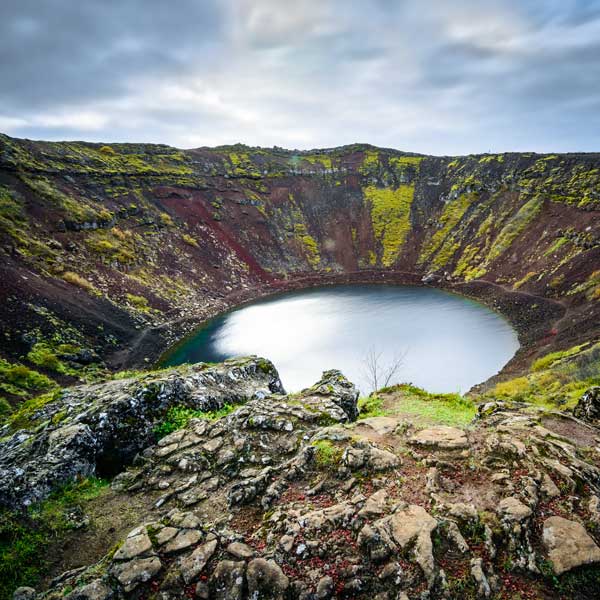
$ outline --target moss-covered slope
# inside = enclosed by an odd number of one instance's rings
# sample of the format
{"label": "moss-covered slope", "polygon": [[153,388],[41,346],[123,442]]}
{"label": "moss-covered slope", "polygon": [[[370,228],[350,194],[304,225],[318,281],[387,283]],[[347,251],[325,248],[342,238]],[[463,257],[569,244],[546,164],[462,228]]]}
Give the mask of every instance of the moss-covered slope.
{"label": "moss-covered slope", "polygon": [[29,384],[48,389],[42,378],[14,386],[14,366],[23,365],[61,382],[95,377],[109,369],[152,362],[162,350],[200,320],[236,303],[276,290],[328,281],[381,281],[382,274],[390,281],[431,281],[484,299],[516,321],[526,348],[514,368],[522,369],[538,356],[597,339],[600,332],[600,154],[547,155],[511,154],[456,157],[430,157],[361,145],[303,152],[240,146],[180,150],[161,145],[32,142],[0,136],[0,280],[2,355],[9,363],[0,370],[0,395],[14,404]]}

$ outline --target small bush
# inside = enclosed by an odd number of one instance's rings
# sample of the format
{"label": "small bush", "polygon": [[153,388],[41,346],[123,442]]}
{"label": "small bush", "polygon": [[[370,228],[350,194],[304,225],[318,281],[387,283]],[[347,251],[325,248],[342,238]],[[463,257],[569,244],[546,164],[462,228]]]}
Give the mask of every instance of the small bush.
{"label": "small bush", "polygon": [[111,146],[105,145],[101,147],[99,151],[104,154],[109,155],[115,156],[117,153]]}
{"label": "small bush", "polygon": [[86,243],[90,249],[94,252],[101,254],[111,254],[117,250],[116,246],[108,240],[95,238],[90,237],[86,239]]}
{"label": "small bush", "polygon": [[145,297],[127,293],[126,298],[127,302],[136,308],[143,311],[147,311],[149,308],[148,301]]}
{"label": "small bush", "polygon": [[74,272],[68,271],[62,274],[62,279],[69,283],[77,286],[87,291],[91,291],[94,290],[94,286],[90,282]]}
{"label": "small bush", "polygon": [[191,236],[187,234],[183,234],[182,236],[182,240],[187,244],[191,246],[198,247],[199,247],[199,245],[196,239]]}
{"label": "small bush", "polygon": [[0,397],[0,419],[4,418],[9,415],[12,411],[12,407],[10,403],[3,397]]}
{"label": "small bush", "polygon": [[167,227],[171,227],[175,225],[174,224],[173,220],[169,214],[165,213],[161,213],[160,216],[160,221],[163,225]]}
{"label": "small bush", "polygon": [[54,371],[61,371],[61,362],[53,350],[46,344],[42,342],[38,342],[33,347],[31,351],[27,355],[27,359],[38,366]]}
{"label": "small bush", "polygon": [[342,453],[342,449],[337,447],[329,440],[319,440],[312,443],[312,445],[315,449],[315,459],[317,464],[321,467],[330,467],[338,464],[341,459]]}

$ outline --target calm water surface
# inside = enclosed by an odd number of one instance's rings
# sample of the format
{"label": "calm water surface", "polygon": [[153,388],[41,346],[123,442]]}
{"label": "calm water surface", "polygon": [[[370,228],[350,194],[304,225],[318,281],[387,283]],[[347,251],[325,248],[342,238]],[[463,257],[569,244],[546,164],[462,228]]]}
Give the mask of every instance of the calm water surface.
{"label": "calm water surface", "polygon": [[505,319],[477,302],[432,288],[379,285],[355,285],[320,288],[289,293],[248,305],[217,317],[173,352],[165,362],[170,365],[201,361],[218,361],[235,356],[254,354],[268,358],[276,365],[287,392],[295,392],[318,381],[323,370],[338,368],[365,393],[369,392],[369,379],[365,374],[365,356],[371,349],[382,354],[381,361],[384,365],[396,356],[404,355],[403,363],[394,382],[410,382],[434,392],[463,392],[498,372],[514,354],[519,346],[516,333]]}

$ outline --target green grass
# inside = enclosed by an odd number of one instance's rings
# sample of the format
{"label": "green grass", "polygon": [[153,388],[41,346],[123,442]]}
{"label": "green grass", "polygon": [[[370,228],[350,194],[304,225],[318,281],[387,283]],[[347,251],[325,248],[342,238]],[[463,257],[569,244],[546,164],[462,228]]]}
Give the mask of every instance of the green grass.
{"label": "green grass", "polygon": [[[368,398],[361,409],[360,418],[365,418],[373,416],[396,415],[412,415],[434,423],[452,426],[467,426],[475,416],[477,411],[475,404],[470,400],[458,394],[437,394],[431,393],[410,384],[401,384],[388,388],[384,388],[378,392],[384,397],[374,396]],[[385,398],[389,394],[397,394],[396,398]]]}
{"label": "green grass", "polygon": [[169,409],[166,414],[165,419],[154,428],[154,432],[158,439],[159,439],[175,431],[185,427],[191,419],[196,418],[211,420],[216,420],[226,416],[232,412],[235,408],[232,404],[224,404],[222,408],[212,411],[203,411],[197,410],[183,406],[176,406]]}
{"label": "green grass", "polygon": [[28,399],[24,402],[13,412],[7,417],[6,422],[9,426],[11,431],[15,431],[19,429],[28,429],[35,425],[33,417],[35,412],[51,402],[57,400],[61,392],[61,387]]}
{"label": "green grass", "polygon": [[0,393],[5,393],[12,396],[22,397],[26,397],[36,392],[44,391],[56,386],[55,382],[45,375],[18,363],[12,363],[0,358]]}
{"label": "green grass", "polygon": [[107,481],[94,478],[90,478],[71,483],[56,491],[45,501],[31,507],[25,512],[0,511],[0,600],[10,599],[15,588],[24,585],[35,587],[47,569],[52,546],[59,543],[75,526],[68,516],[75,510],[83,510],[87,502],[101,494],[108,485]]}
{"label": "green grass", "polygon": [[383,407],[383,399],[375,394],[370,396],[358,399],[359,419],[363,419],[381,416],[385,416],[386,412]]}

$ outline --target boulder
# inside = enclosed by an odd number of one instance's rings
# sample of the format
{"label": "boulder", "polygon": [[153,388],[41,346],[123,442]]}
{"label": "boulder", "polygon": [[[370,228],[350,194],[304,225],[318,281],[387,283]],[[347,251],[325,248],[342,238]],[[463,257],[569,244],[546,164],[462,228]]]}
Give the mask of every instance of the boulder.
{"label": "boulder", "polygon": [[496,508],[496,511],[504,520],[512,522],[520,522],[530,517],[532,513],[532,510],[514,497],[509,497],[501,500]]}
{"label": "boulder", "polygon": [[253,549],[249,546],[243,543],[239,542],[232,542],[226,548],[227,552],[236,558],[241,559],[248,559],[253,557],[255,553]]}
{"label": "boulder", "polygon": [[410,438],[410,444],[436,449],[452,450],[457,449],[464,449],[469,447],[469,442],[465,431],[457,428],[445,426],[436,427],[424,429],[418,432]]}
{"label": "boulder", "polygon": [[248,564],[246,575],[247,579],[248,591],[251,598],[258,600],[283,600],[286,591],[289,585],[289,580],[278,565],[272,560],[267,560],[263,558],[256,558]]}
{"label": "boulder", "polygon": [[145,529],[141,531],[135,531],[127,537],[124,543],[114,554],[113,559],[119,561],[130,560],[151,550],[152,548],[152,543]]}
{"label": "boulder", "polygon": [[344,412],[347,416],[349,421],[355,421],[358,416],[358,408],[357,403],[359,392],[355,386],[345,378],[339,370],[330,370],[323,373],[320,381],[311,388],[311,392],[315,394],[320,394],[332,398],[334,403],[338,405]]}
{"label": "boulder", "polygon": [[115,563],[111,569],[111,573],[118,581],[126,592],[131,592],[143,583],[150,581],[154,576],[158,574],[162,567],[161,560],[156,556],[146,558],[137,558],[124,563]]}
{"label": "boulder", "polygon": [[209,541],[195,549],[191,554],[180,560],[180,567],[182,576],[186,584],[190,583],[199,576],[203,569],[213,555],[217,547],[218,543],[216,539]]}
{"label": "boulder", "polygon": [[216,566],[210,580],[210,587],[212,594],[209,598],[214,598],[214,600],[242,600],[245,586],[245,578],[246,564],[242,561],[237,562],[228,560],[222,560]]}
{"label": "boulder", "polygon": [[600,549],[581,524],[558,516],[554,516],[545,520],[543,526],[542,540],[555,574],[559,575],[579,566],[600,562]]}

